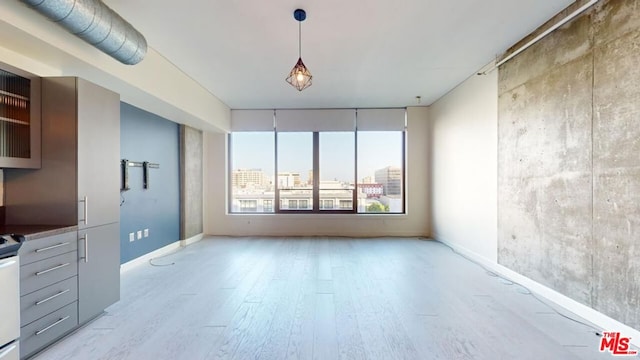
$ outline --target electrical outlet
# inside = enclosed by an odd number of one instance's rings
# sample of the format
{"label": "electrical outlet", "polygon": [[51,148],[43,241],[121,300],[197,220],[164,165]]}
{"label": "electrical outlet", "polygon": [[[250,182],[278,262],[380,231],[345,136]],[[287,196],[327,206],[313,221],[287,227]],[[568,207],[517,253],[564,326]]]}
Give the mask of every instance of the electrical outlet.
{"label": "electrical outlet", "polygon": [[142,238],[142,230],[138,230],[137,233],[137,238],[138,240]]}
{"label": "electrical outlet", "polygon": [[148,237],[149,235],[149,229],[144,229],[144,237]]}
{"label": "electrical outlet", "polygon": [[129,241],[132,242],[135,240],[135,235],[132,231],[132,233],[129,233]]}

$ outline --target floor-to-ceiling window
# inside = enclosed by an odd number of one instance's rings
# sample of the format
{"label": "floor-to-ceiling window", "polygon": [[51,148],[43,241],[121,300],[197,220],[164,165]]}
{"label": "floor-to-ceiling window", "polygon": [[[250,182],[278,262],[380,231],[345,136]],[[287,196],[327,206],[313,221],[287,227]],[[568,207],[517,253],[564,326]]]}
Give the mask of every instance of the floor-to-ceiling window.
{"label": "floor-to-ceiling window", "polygon": [[235,111],[232,121],[232,131],[229,137],[229,160],[230,188],[229,211],[235,213],[405,213],[405,109],[341,109],[337,110],[253,110]]}

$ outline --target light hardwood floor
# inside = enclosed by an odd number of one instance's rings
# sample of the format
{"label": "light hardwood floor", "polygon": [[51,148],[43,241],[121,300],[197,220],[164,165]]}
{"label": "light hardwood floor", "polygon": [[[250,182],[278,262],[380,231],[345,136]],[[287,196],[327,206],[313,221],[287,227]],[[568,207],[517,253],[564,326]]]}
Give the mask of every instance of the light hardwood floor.
{"label": "light hardwood floor", "polygon": [[140,265],[122,275],[121,301],[107,309],[106,314],[38,355],[36,360],[59,359],[133,359],[137,360],[190,359],[589,359],[612,358],[598,351],[599,339],[591,328],[563,318],[518,286],[496,277],[437,242],[412,238],[351,239],[347,238],[242,238],[210,237],[154,262],[165,266]]}

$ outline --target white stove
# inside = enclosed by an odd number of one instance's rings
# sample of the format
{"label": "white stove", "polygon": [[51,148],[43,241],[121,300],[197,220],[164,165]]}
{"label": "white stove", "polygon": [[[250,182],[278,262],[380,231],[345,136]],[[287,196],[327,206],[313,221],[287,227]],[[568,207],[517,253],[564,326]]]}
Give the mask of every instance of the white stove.
{"label": "white stove", "polygon": [[23,237],[6,235],[0,237],[0,305],[0,320],[0,356],[0,360],[19,360],[20,313],[19,262],[18,250],[21,245]]}

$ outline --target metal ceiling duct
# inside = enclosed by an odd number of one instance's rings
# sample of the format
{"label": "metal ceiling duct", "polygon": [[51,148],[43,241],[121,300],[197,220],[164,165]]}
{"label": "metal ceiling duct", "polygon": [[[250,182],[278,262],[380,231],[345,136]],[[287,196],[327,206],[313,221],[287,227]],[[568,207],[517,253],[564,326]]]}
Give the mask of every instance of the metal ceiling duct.
{"label": "metal ceiling duct", "polygon": [[147,53],[147,42],[143,35],[119,15],[99,0],[21,0],[51,20],[58,23],[72,33],[124,64],[133,65],[139,63]]}

